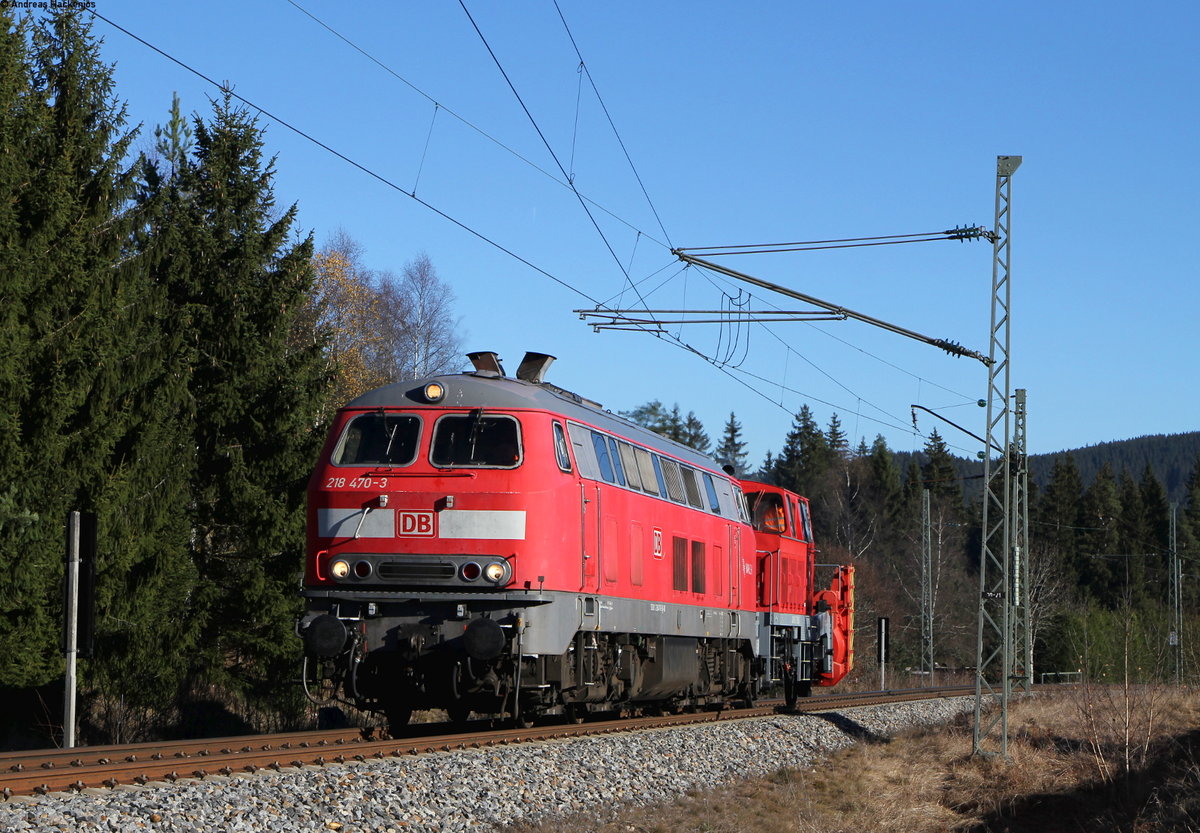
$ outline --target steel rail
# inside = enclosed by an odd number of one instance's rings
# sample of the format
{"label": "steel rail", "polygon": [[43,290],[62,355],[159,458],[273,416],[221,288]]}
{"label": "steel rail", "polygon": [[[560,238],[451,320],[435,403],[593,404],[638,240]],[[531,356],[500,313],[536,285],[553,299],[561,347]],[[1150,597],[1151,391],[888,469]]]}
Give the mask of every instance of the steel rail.
{"label": "steel rail", "polygon": [[[233,737],[165,743],[149,743],[0,753],[0,793],[6,799],[16,796],[203,778],[255,772],[416,755],[574,737],[680,726],[705,722],[768,716],[785,711],[780,704],[754,707],[540,726],[530,729],[493,729],[487,720],[476,721],[447,734],[447,724],[423,724],[394,739],[376,730],[348,730]],[[829,694],[800,700],[794,712],[811,713],[912,700],[965,696],[974,692],[970,686],[892,691]],[[418,733],[428,725],[430,734]]]}

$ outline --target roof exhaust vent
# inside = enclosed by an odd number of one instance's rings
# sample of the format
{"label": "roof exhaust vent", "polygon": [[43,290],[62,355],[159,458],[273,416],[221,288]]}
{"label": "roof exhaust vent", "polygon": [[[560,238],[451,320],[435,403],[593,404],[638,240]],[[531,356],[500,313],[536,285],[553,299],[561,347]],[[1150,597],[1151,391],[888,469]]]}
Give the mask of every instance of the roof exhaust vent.
{"label": "roof exhaust vent", "polygon": [[501,376],[505,376],[500,357],[494,352],[485,351],[469,353],[467,355],[477,373]]}
{"label": "roof exhaust vent", "polygon": [[527,351],[516,373],[517,379],[541,385],[551,364],[555,361],[556,357],[546,354]]}

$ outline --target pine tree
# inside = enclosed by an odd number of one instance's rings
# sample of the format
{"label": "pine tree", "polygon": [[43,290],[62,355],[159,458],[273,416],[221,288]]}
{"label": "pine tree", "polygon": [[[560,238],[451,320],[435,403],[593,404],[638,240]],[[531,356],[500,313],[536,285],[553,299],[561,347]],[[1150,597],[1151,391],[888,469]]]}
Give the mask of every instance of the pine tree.
{"label": "pine tree", "polygon": [[[129,522],[138,512],[156,506],[162,459],[148,439],[160,425],[154,409],[160,407],[156,295],[128,246],[136,217],[121,214],[132,189],[132,172],[119,167],[133,135],[124,132],[124,108],[114,99],[111,68],[103,64],[88,24],[75,15],[62,14],[13,27],[8,13],[0,9],[0,97],[0,147],[22,151],[0,154],[0,276],[3,283],[0,393],[7,405],[0,426],[0,474],[12,512],[25,522],[0,524],[0,552],[8,563],[41,567],[6,571],[0,581],[0,681],[9,685],[36,685],[59,674],[59,585],[65,515],[72,508],[98,512],[100,614],[97,659],[83,669],[85,682],[115,677],[112,666],[156,644],[145,636],[170,632],[161,625],[163,605],[146,604],[145,580],[170,553],[169,517],[162,524]],[[151,688],[161,666],[148,662],[141,690]],[[147,629],[123,641],[119,630]],[[140,681],[126,677],[126,689],[133,692]],[[161,621],[155,632],[146,622],[151,615]],[[171,590],[174,599],[188,590],[183,584]]]}
{"label": "pine tree", "polygon": [[302,569],[304,487],[322,438],[319,418],[329,383],[320,340],[296,340],[295,330],[313,282],[311,239],[291,241],[296,207],[277,213],[272,188],[273,164],[262,157],[263,135],[255,120],[225,97],[209,121],[194,118],[195,146],[191,160],[148,197],[163,205],[158,229],[163,237],[155,273],[168,290],[177,319],[184,325],[191,365],[188,388],[193,406],[190,416],[195,463],[191,484],[192,557],[201,578],[196,600],[204,618],[204,653],[194,673],[210,680],[263,693],[282,685],[292,670],[296,646],[290,632],[298,607],[293,578]]}
{"label": "pine tree", "polygon": [[748,456],[745,450],[747,445],[742,439],[742,426],[731,411],[721,442],[714,453],[715,458],[723,464],[733,467],[736,477],[743,477],[747,475]]}
{"label": "pine tree", "polygon": [[840,419],[836,412],[831,414],[830,421],[826,433],[826,441],[832,458],[838,460],[846,460],[849,456],[849,441],[841,426]]}
{"label": "pine tree", "polygon": [[689,411],[683,423],[681,437],[679,441],[703,454],[709,453],[711,446],[711,441],[707,434],[701,421],[693,412]]}
{"label": "pine tree", "polygon": [[1136,607],[1142,607],[1148,599],[1146,583],[1147,571],[1147,561],[1157,555],[1149,549],[1149,535],[1145,509],[1138,485],[1127,471],[1123,470],[1117,480],[1119,509],[1117,536],[1117,549],[1122,563],[1118,566],[1124,577],[1124,592],[1129,603]]}
{"label": "pine tree", "polygon": [[1155,474],[1151,465],[1147,462],[1138,487],[1143,516],[1145,542],[1143,546],[1144,551],[1151,554],[1147,561],[1147,569],[1154,582],[1147,588],[1149,596],[1148,600],[1152,605],[1157,600],[1167,599],[1169,594],[1169,584],[1170,518],[1171,509],[1164,486]]}
{"label": "pine tree", "polygon": [[775,480],[779,485],[812,498],[831,464],[831,454],[826,436],[820,429],[807,405],[803,405],[795,417],[783,448],[775,462]]}
{"label": "pine tree", "polygon": [[1083,497],[1079,534],[1079,548],[1076,554],[1076,571],[1080,578],[1082,589],[1091,597],[1110,609],[1116,609],[1123,604],[1125,597],[1124,564],[1118,563],[1124,560],[1114,557],[1122,554],[1119,536],[1121,507],[1116,482],[1110,466],[1105,462]]}
{"label": "pine tree", "polygon": [[677,402],[669,413],[660,401],[654,400],[630,411],[623,411],[619,413],[639,425],[675,441],[689,446],[702,453],[708,453],[711,446],[711,441],[698,417],[691,411],[684,417]]}
{"label": "pine tree", "polygon": [[958,477],[953,465],[952,457],[945,442],[936,429],[933,429],[927,440],[924,449],[926,461],[922,467],[922,475],[926,488],[929,488],[932,494],[951,501],[956,501],[960,506],[962,501],[962,492]]}

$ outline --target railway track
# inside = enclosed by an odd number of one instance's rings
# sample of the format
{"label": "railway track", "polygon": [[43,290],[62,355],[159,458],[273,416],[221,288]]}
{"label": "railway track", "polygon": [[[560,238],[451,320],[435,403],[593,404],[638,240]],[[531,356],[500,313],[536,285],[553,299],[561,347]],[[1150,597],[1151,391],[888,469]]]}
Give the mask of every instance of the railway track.
{"label": "railway track", "polygon": [[[98,789],[255,772],[416,755],[525,742],[774,715],[782,709],[779,705],[766,704],[757,707],[661,716],[601,720],[593,722],[539,726],[529,729],[494,729],[484,720],[448,731],[447,724],[425,724],[408,736],[393,738],[374,730],[321,731],[112,746],[101,746],[0,753],[0,793],[5,797]],[[973,694],[971,686],[896,691],[837,693],[800,700],[796,712],[823,712],[863,706]]]}

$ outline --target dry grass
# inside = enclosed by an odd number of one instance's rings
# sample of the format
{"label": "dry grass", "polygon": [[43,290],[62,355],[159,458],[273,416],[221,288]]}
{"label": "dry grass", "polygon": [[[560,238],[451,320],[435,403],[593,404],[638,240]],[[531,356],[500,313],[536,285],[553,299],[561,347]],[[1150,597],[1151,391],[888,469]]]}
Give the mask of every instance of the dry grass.
{"label": "dry grass", "polygon": [[513,833],[546,833],[567,829],[615,833],[856,833],[925,833],[929,831],[1008,831],[1024,833],[1112,830],[1151,833],[1200,830],[1200,692],[1165,688],[1119,690],[1078,687],[1055,695],[1014,702],[1010,710],[1010,761],[973,757],[970,715],[951,726],[908,733],[883,743],[863,744],[838,752],[816,765],[687,796],[662,807],[623,810],[607,817],[584,816],[513,827]]}

